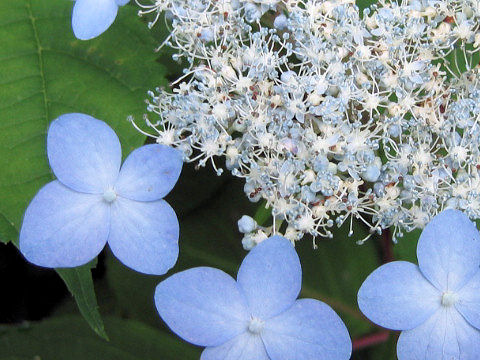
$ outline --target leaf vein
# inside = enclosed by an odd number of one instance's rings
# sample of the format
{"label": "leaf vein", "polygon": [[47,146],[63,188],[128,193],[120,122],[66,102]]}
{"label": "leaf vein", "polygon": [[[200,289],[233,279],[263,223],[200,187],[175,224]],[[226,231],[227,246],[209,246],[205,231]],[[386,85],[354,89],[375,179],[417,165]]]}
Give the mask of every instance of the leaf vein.
{"label": "leaf vein", "polygon": [[41,79],[42,88],[41,91],[43,95],[44,108],[45,116],[45,132],[47,129],[49,118],[48,100],[47,96],[46,83],[44,69],[44,64],[43,59],[42,48],[39,37],[36,25],[36,20],[33,14],[31,7],[31,0],[29,0],[26,4],[27,9],[28,13],[31,23],[35,40],[36,47],[39,65],[39,71]]}

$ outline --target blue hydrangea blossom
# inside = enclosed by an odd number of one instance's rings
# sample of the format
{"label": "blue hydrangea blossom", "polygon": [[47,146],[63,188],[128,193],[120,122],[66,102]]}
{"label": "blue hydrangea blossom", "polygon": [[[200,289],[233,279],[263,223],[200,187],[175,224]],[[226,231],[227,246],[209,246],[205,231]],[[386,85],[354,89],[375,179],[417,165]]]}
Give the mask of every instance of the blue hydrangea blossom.
{"label": "blue hydrangea blossom", "polygon": [[474,224],[461,211],[448,209],[436,216],[425,228],[420,237],[417,248],[418,265],[403,261],[395,261],[382,266],[371,274],[363,284],[358,293],[358,303],[361,310],[370,320],[383,327],[402,331],[397,346],[398,360],[476,360],[480,353],[480,236]]}
{"label": "blue hydrangea blossom", "polygon": [[45,185],[32,200],[25,213],[20,233],[20,249],[26,259],[37,265],[47,267],[74,267],[87,263],[96,257],[108,241],[111,250],[124,264],[140,272],[150,274],[163,274],[174,265],[178,256],[179,225],[175,212],[162,198],[172,189],[179,177],[183,162],[179,151],[160,144],[145,145],[133,151],[121,166],[121,147],[117,134],[105,123],[85,114],[65,114],[51,123],[47,137],[47,151],[51,169],[58,179]]}
{"label": "blue hydrangea blossom", "polygon": [[85,40],[89,40],[98,36],[108,29],[114,21],[117,15],[118,7],[126,4],[131,0],[76,0],[73,10],[72,17],[72,28],[75,35],[78,39]]}
{"label": "blue hydrangea blossom", "polygon": [[155,300],[158,312],[167,325],[184,340],[207,348],[202,352],[201,360],[259,360],[316,359],[345,360],[350,358],[352,346],[348,331],[339,317],[328,305],[313,299],[304,299],[296,300],[301,288],[301,267],[299,259],[290,241],[280,236],[273,236],[258,245],[246,256],[241,265],[236,280],[220,270],[208,267],[197,267],[176,274],[160,283],[156,289]]}

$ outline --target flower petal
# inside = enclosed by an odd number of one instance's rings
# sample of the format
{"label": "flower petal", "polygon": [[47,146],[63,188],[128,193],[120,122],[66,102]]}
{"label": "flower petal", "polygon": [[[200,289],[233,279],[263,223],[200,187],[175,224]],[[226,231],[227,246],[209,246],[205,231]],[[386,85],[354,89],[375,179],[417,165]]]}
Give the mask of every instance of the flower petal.
{"label": "flower petal", "polygon": [[103,248],[107,240],[110,223],[110,214],[108,206],[102,201],[100,196],[80,193],[71,190],[63,185],[58,181],[53,181],[44,186],[32,200],[25,213],[20,233],[20,250],[27,260],[37,265],[47,267],[74,267],[82,265],[94,259]]}
{"label": "flower petal", "polygon": [[127,266],[135,270],[146,274],[161,275],[165,273],[174,266],[178,257],[179,224],[175,213],[168,203],[163,200],[152,202],[138,202],[119,197],[112,205],[112,215],[110,233],[108,240],[109,245],[112,251],[119,260]]}
{"label": "flower petal", "polygon": [[118,175],[121,162],[121,147],[117,135],[106,123],[84,114],[73,113],[62,115],[50,125],[47,137],[47,149],[50,166],[60,182],[76,191],[88,193],[103,193],[107,187],[112,186]]}
{"label": "flower petal", "polygon": [[244,292],[253,315],[263,320],[266,320],[282,312],[288,308],[293,304],[299,293],[301,288],[301,265],[297,254],[293,246],[288,239],[278,236],[274,236],[265,240],[250,251],[243,261],[238,272],[237,281]]}
{"label": "flower petal", "polygon": [[202,353],[200,360],[271,360],[267,353],[263,342],[260,336],[245,332],[244,332],[231,340],[219,346],[213,347],[207,347]]}
{"label": "flower petal", "polygon": [[173,148],[164,145],[156,144],[149,144],[141,147],[133,151],[126,159],[121,169],[117,184],[115,186],[117,192],[122,196],[133,200],[142,201],[148,201],[159,200],[169,193],[176,183],[179,177],[183,164],[181,155],[179,151]]}
{"label": "flower petal", "polygon": [[459,312],[463,315],[470,324],[480,330],[480,269],[475,276],[458,292],[458,300],[455,306]]}
{"label": "flower petal", "polygon": [[441,291],[457,291],[471,279],[479,269],[480,261],[480,235],[474,224],[469,219],[465,214],[458,210],[448,209],[435,216],[427,225],[420,236],[417,249],[417,255],[420,269],[426,278]]}
{"label": "flower petal", "polygon": [[156,288],[155,299],[157,310],[164,321],[175,333],[185,340],[194,344],[202,346],[219,346],[245,331],[248,324],[249,315],[247,311],[245,300],[234,279],[222,271],[207,267],[198,267],[177,273],[160,283]]}
{"label": "flower petal", "polygon": [[423,324],[414,329],[402,332],[397,345],[398,360],[476,360],[480,351],[480,331],[474,328],[464,320],[460,314],[453,308],[443,308],[434,315]]}
{"label": "flower petal", "polygon": [[394,261],[381,266],[368,276],[362,285],[358,293],[358,302],[360,310],[373,322],[383,327],[396,330],[406,330],[411,329],[421,324],[433,314],[441,305],[441,293],[424,278],[417,265],[403,261]]}
{"label": "flower petal", "polygon": [[319,359],[340,360],[347,360],[351,357],[352,345],[348,331],[339,316],[327,305],[317,300],[311,299],[302,299],[296,301],[292,307],[278,316],[267,321],[262,336],[268,353],[271,359],[282,360],[288,360],[292,359],[299,360]]}
{"label": "flower petal", "polygon": [[76,37],[81,40],[89,40],[98,36],[108,29],[114,21],[116,17],[118,9],[118,6],[115,0],[77,0],[73,9],[72,18],[72,25],[73,31]]}

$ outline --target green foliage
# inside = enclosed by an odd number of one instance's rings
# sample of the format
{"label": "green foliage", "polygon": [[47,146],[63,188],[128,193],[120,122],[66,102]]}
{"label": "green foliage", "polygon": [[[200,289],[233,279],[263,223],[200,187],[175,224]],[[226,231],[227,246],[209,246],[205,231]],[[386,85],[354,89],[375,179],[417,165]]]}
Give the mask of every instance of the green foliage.
{"label": "green foliage", "polygon": [[447,76],[450,77],[456,76],[457,77],[461,76],[464,72],[470,71],[474,68],[479,64],[480,56],[480,51],[476,51],[471,44],[465,45],[465,49],[457,48],[451,51],[444,61],[442,69],[445,70],[450,69],[450,71],[447,71]]}
{"label": "green foliage", "polygon": [[99,338],[87,327],[79,316],[68,316],[20,327],[13,327],[0,334],[0,360],[26,359],[31,360],[138,360],[196,360],[200,357],[198,351],[185,346],[176,338],[170,335],[164,334],[154,329],[136,321],[113,318],[105,318],[105,324],[111,338],[109,342]]}
{"label": "green foliage", "polygon": [[377,2],[377,0],[357,0],[356,3],[356,4],[359,8],[361,10],[361,14],[363,14],[363,10],[373,4]]}
{"label": "green foliage", "polygon": [[108,341],[108,337],[105,331],[104,325],[99,312],[91,273],[91,268],[95,266],[96,262],[94,263],[90,263],[80,267],[69,269],[57,269],[58,274],[62,278],[71,294],[75,297],[79,309],[82,315],[94,331],[100,336]]}
{"label": "green foliage", "polygon": [[396,258],[400,260],[407,261],[417,264],[417,258],[416,254],[417,244],[422,230],[417,229],[409,233],[404,234],[404,236],[398,239],[398,243],[393,246],[394,253]]}
{"label": "green foliage", "polygon": [[376,359],[383,360],[397,360],[396,351],[396,346],[398,339],[398,334],[391,333],[388,341],[384,343],[371,348],[369,354],[369,358],[376,360]]}
{"label": "green foliage", "polygon": [[[63,0],[17,0],[13,1],[0,1],[0,37],[2,41],[0,54],[0,164],[0,241],[18,243],[18,233],[24,211],[29,202],[42,185],[53,179],[46,156],[45,139],[49,123],[61,114],[71,112],[83,112],[106,121],[115,129],[121,140],[124,156],[144,142],[144,137],[139,135],[126,119],[130,114],[140,120],[145,110],[144,98],[148,89],[164,84],[165,68],[157,62],[153,50],[156,44],[143,23],[137,18],[135,7],[125,7],[120,9],[118,18],[112,28],[99,38],[88,42],[77,40],[72,34],[70,21],[72,2]],[[105,337],[96,303],[89,266],[78,269],[61,269],[59,273],[76,299],[82,313],[95,331]]]}
{"label": "green foliage", "polygon": [[266,201],[264,201],[258,208],[255,213],[253,217],[256,222],[260,225],[263,226],[267,225],[267,220],[271,218],[271,209],[266,207]]}
{"label": "green foliage", "polygon": [[377,328],[365,318],[358,308],[357,301],[357,292],[363,282],[369,274],[381,264],[377,248],[377,238],[373,237],[363,245],[356,245],[355,240],[363,238],[366,234],[366,229],[357,224],[354,228],[355,234],[353,239],[347,236],[349,230],[346,223],[342,228],[333,230],[333,239],[321,239],[317,241],[318,249],[314,250],[311,243],[306,239],[296,246],[302,263],[303,273],[303,281],[302,296],[315,298],[325,302],[338,312],[347,325],[350,334],[353,338],[374,332]]}

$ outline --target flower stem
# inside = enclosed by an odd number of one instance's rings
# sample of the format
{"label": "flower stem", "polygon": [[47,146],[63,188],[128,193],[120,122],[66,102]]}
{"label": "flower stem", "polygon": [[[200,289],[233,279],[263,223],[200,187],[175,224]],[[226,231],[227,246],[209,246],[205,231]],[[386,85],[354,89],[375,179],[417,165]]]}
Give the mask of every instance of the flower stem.
{"label": "flower stem", "polygon": [[364,336],[357,339],[354,339],[352,344],[353,350],[354,351],[380,344],[387,342],[390,336],[390,332],[388,331],[383,331],[381,332],[380,332]]}
{"label": "flower stem", "polygon": [[394,260],[393,249],[393,244],[392,237],[390,229],[387,228],[382,231],[381,239],[381,243],[383,256],[383,263],[387,263],[392,261]]}

